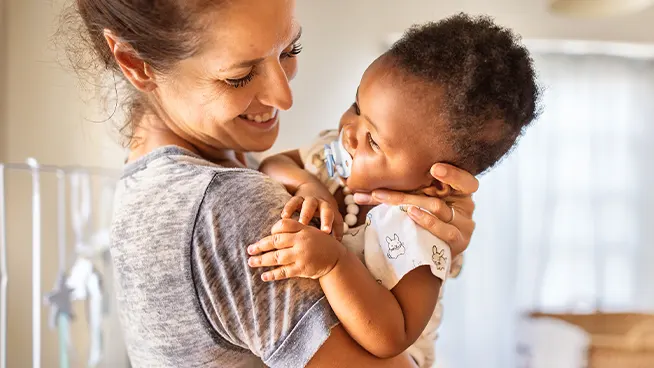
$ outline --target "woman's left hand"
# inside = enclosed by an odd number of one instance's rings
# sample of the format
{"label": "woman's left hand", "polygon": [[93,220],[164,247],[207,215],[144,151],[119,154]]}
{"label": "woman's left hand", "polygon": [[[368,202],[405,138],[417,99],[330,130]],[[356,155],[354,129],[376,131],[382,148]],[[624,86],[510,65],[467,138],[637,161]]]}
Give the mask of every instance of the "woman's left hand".
{"label": "woman's left hand", "polygon": [[[450,165],[437,163],[432,166],[430,172],[433,177],[445,184],[449,185],[453,190],[448,196],[441,198],[430,197],[423,195],[415,195],[385,190],[372,191],[372,195],[359,193],[355,194],[355,202],[364,205],[372,205],[382,203],[390,205],[409,205],[408,214],[415,222],[449,245],[453,256],[462,253],[468,246],[476,224],[472,219],[475,205],[471,195],[478,190],[479,184],[478,180],[468,172]],[[421,208],[431,213],[420,210]]]}

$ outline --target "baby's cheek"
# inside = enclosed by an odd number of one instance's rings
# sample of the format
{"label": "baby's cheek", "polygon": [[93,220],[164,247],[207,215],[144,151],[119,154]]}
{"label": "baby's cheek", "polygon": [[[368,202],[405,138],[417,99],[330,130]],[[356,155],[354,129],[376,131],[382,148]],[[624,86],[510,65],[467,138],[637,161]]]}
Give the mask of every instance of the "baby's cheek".
{"label": "baby's cheek", "polygon": [[373,190],[377,188],[375,185],[375,179],[376,173],[373,171],[375,167],[372,167],[363,161],[355,160],[352,169],[350,177],[347,180],[347,185],[352,189],[356,191],[364,192],[368,192]]}
{"label": "baby's cheek", "polygon": [[387,186],[396,190],[409,192],[425,186],[431,181],[416,168],[408,167],[404,167],[402,168],[397,168],[390,170],[388,170],[390,175],[388,179],[389,183]]}

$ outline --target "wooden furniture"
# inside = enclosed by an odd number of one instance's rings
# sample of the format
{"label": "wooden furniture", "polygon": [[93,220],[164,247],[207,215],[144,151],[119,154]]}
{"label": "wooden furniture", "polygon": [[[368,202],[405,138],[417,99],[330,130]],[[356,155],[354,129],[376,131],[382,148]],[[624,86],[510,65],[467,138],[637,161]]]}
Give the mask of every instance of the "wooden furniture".
{"label": "wooden furniture", "polygon": [[654,315],[637,313],[609,313],[575,314],[531,313],[529,318],[539,318],[546,317],[558,319],[579,327],[588,333],[591,339],[588,351],[588,368],[654,368]]}

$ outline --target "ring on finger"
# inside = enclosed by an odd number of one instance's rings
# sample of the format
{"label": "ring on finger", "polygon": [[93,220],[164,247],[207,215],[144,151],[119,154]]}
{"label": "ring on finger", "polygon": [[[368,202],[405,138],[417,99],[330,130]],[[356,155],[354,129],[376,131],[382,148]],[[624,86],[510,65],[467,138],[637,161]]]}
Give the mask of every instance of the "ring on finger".
{"label": "ring on finger", "polygon": [[452,216],[450,220],[445,223],[449,224],[452,223],[455,217],[455,213],[456,213],[454,208],[450,206],[450,208],[452,212]]}

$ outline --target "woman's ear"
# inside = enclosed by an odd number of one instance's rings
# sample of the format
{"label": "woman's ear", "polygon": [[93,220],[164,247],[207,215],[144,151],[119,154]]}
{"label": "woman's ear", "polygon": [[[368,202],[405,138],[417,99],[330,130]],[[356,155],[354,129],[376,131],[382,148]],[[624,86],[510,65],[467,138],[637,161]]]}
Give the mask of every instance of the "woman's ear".
{"label": "woman's ear", "polygon": [[127,79],[135,88],[142,92],[152,92],[156,87],[154,76],[155,76],[150,66],[141,59],[130,45],[120,40],[114,33],[109,30],[104,30],[104,36],[116,62]]}

